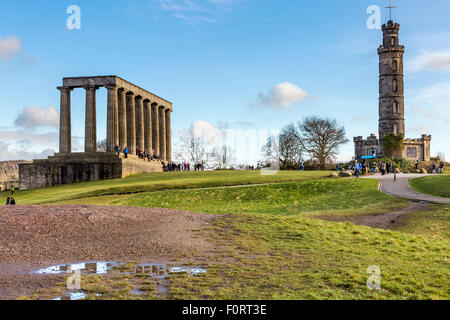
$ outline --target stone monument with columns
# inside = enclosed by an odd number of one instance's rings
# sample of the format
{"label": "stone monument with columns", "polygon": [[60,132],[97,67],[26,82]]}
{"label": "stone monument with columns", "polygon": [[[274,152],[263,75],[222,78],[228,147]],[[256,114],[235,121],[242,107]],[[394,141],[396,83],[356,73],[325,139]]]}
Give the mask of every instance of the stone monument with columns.
{"label": "stone monument with columns", "polygon": [[[24,164],[19,166],[20,186],[22,190],[80,182],[121,178],[137,173],[148,172],[162,172],[162,162],[171,161],[171,123],[172,103],[117,76],[96,76],[92,77],[82,77],[64,78],[62,87],[58,87],[61,95],[60,104],[60,123],[59,152],[45,160],[35,160],[31,163]],[[85,119],[85,139],[84,152],[78,153],[72,152],[71,133],[71,91],[80,87],[86,91]],[[107,113],[106,152],[98,152],[97,139],[97,124],[96,93],[98,89],[103,87],[107,89]],[[157,155],[161,160],[150,161],[139,158],[135,153],[138,148]],[[122,151],[128,147],[129,153],[126,159],[123,153],[116,155],[116,146]]]}

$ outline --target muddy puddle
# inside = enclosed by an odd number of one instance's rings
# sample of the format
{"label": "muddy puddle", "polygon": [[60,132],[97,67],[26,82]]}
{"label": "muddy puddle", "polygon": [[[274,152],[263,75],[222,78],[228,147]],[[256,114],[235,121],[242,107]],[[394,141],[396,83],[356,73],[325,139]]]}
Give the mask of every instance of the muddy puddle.
{"label": "muddy puddle", "polygon": [[[186,274],[190,276],[195,276],[207,273],[206,269],[198,267],[174,266],[152,263],[143,263],[130,267],[131,264],[111,262],[80,262],[82,263],[56,265],[50,266],[31,272],[31,274],[38,275],[53,275],[64,274],[71,275],[75,274],[84,275],[133,275],[138,278],[151,278],[155,280],[155,289],[158,297],[162,297],[169,292],[168,283],[168,278],[172,274]],[[52,300],[82,300],[87,298],[87,293],[79,288],[73,290],[69,290],[62,295]],[[134,295],[141,296],[145,294],[138,286],[128,292]],[[97,293],[96,296],[99,297],[102,295]]]}

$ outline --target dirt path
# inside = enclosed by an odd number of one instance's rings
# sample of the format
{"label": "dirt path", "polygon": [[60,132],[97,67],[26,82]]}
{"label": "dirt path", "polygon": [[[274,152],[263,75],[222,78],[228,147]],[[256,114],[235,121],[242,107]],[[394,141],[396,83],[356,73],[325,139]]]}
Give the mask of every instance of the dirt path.
{"label": "dirt path", "polygon": [[17,295],[33,293],[37,288],[50,287],[57,281],[62,281],[60,276],[50,278],[28,274],[33,270],[52,265],[86,261],[147,262],[168,263],[175,260],[179,263],[211,261],[216,249],[208,240],[212,220],[219,217],[212,215],[164,209],[73,205],[63,206],[28,206],[0,207],[0,299],[10,298]]}
{"label": "dirt path", "polygon": [[392,212],[386,214],[376,215],[350,216],[315,216],[317,218],[329,221],[340,222],[349,222],[353,223],[357,225],[362,225],[380,229],[391,229],[396,223],[398,218],[405,215],[413,212],[420,211],[429,210],[431,204],[427,203],[419,202],[410,202],[408,207],[398,211]]}

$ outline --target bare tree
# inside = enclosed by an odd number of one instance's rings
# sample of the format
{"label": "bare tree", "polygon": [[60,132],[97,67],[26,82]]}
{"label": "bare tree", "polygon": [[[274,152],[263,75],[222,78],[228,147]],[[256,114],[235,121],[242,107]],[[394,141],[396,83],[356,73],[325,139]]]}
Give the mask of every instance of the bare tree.
{"label": "bare tree", "polygon": [[231,147],[224,145],[220,146],[218,146],[214,147],[212,152],[211,153],[211,163],[208,165],[212,168],[215,168],[224,169],[233,167],[235,165],[236,159],[234,150]]}
{"label": "bare tree", "polygon": [[175,158],[191,163],[200,163],[203,161],[208,161],[207,146],[207,142],[203,138],[195,136],[193,127],[192,127],[180,136],[180,141],[175,151]]}
{"label": "bare tree", "polygon": [[282,129],[279,139],[279,160],[285,170],[286,169],[299,163],[302,157],[303,149],[301,142],[300,144],[299,136],[294,124],[290,124]]}
{"label": "bare tree", "polygon": [[308,117],[298,123],[298,140],[304,150],[310,154],[311,158],[317,160],[321,169],[325,169],[326,161],[327,159],[336,157],[341,145],[348,143],[348,140],[345,135],[345,128],[339,125],[336,119],[323,119],[316,116],[311,117]]}
{"label": "bare tree", "polygon": [[440,151],[436,154],[436,158],[439,160],[444,161],[446,160],[446,156],[445,156],[444,152]]}

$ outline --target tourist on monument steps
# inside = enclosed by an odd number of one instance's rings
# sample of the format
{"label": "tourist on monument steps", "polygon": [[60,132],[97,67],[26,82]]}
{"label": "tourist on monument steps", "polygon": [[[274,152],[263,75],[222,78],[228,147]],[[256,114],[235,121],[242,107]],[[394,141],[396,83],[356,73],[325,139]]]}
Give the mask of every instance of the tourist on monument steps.
{"label": "tourist on monument steps", "polygon": [[126,160],[128,158],[128,154],[129,152],[128,147],[125,146],[123,153],[124,151],[124,156]]}
{"label": "tourist on monument steps", "polygon": [[118,145],[115,145],[115,151],[118,156],[120,156],[120,149]]}

